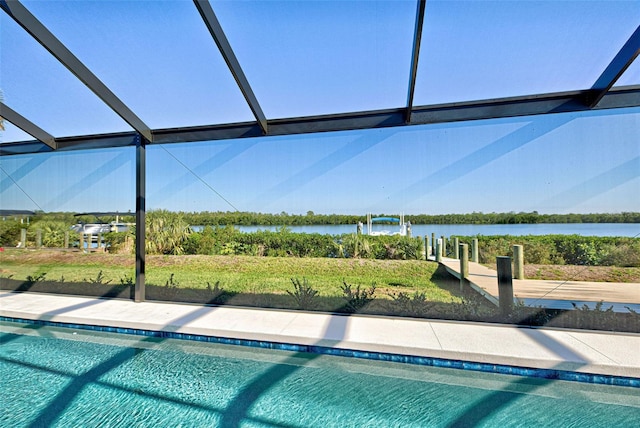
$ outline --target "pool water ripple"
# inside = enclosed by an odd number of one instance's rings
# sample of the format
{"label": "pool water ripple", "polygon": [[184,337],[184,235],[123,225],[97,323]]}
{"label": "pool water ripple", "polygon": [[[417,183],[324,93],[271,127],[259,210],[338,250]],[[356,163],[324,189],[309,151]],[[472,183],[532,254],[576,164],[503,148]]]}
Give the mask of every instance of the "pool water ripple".
{"label": "pool water ripple", "polygon": [[3,322],[0,326],[0,377],[2,381],[0,427],[50,426],[117,427],[201,427],[224,426],[261,427],[354,427],[539,426],[549,424],[567,426],[635,426],[640,414],[640,389],[475,372],[294,352],[82,331],[53,327],[27,328],[23,325]]}

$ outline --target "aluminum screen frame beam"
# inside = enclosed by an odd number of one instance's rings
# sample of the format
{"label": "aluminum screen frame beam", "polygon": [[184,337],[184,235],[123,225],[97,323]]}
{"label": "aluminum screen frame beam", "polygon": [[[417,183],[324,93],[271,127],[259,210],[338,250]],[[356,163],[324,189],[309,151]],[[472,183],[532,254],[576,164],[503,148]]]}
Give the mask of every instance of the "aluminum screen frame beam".
{"label": "aluminum screen frame beam", "polygon": [[60,41],[33,15],[17,0],[0,0],[0,6],[6,13],[38,42],[117,114],[135,130],[149,140],[153,138],[150,128],[137,116],[103,83]]}
{"label": "aluminum screen frame beam", "polygon": [[6,120],[54,150],[57,150],[57,143],[55,137],[42,129],[18,113],[2,102],[0,100],[0,116]]}
{"label": "aluminum screen frame beam", "polygon": [[426,5],[426,0],[419,0],[417,6],[415,28],[414,38],[413,43],[412,58],[410,71],[407,101],[405,115],[405,122],[410,124],[413,106],[414,92],[418,66],[421,38],[423,29],[424,17]]}
{"label": "aluminum screen frame beam", "polygon": [[[403,108],[295,118],[275,119],[270,121],[270,136],[279,136],[368,129],[433,124],[535,115],[588,111],[593,110],[582,103],[588,90],[468,102],[416,107],[412,109],[412,121],[408,125],[404,120],[405,109]],[[154,130],[154,143],[172,143],[249,138],[261,136],[260,129],[252,122],[233,124]],[[615,108],[640,107],[640,86],[620,88],[609,91],[595,110],[602,110]]]}
{"label": "aluminum screen frame beam", "polygon": [[[340,114],[270,120],[270,136],[278,136],[340,131],[358,130],[445,123],[560,113],[595,111],[622,108],[640,107],[640,85],[621,88],[615,88],[607,92],[596,108],[591,109],[583,103],[588,90],[489,100],[416,107],[412,111],[412,121],[408,125],[404,119],[405,109],[401,108]],[[253,122],[153,130],[154,140],[150,145],[156,144],[179,143],[265,137],[257,123]],[[135,146],[137,134],[132,132],[57,138],[58,151]],[[46,146],[39,142],[29,141],[25,142],[0,144],[0,156],[19,154],[36,153]]]}
{"label": "aluminum screen frame beam", "polygon": [[637,28],[600,76],[591,88],[585,102],[590,108],[594,108],[633,62],[637,58],[640,53],[640,25]]}
{"label": "aluminum screen frame beam", "polygon": [[146,146],[148,142],[141,135],[137,135],[135,140],[136,152],[136,214],[136,225],[135,242],[136,246],[135,253],[136,264],[135,275],[135,283],[133,293],[133,300],[136,302],[144,302],[146,299],[145,274],[146,268]]}
{"label": "aluminum screen frame beam", "polygon": [[268,135],[268,123],[266,118],[236,56],[208,0],[193,0],[196,7],[207,27],[225,61],[241,91],[260,127],[264,135]]}

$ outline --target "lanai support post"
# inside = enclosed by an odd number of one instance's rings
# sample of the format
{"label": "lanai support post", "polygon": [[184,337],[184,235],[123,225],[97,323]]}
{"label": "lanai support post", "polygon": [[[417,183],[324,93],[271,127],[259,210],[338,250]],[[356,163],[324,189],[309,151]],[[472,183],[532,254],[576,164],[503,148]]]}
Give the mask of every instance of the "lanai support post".
{"label": "lanai support post", "polygon": [[512,262],[511,257],[501,256],[496,257],[499,303],[499,307],[503,315],[509,315],[513,310],[513,299]]}
{"label": "lanai support post", "polygon": [[136,250],[136,268],[135,279],[134,302],[145,302],[145,251],[146,229],[146,140],[139,133],[136,142],[136,234],[135,238]]}

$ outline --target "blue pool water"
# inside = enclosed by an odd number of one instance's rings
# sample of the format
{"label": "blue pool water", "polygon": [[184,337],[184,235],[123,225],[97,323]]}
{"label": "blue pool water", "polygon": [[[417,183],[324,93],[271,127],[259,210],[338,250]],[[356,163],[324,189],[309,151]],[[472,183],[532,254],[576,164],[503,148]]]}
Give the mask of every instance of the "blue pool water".
{"label": "blue pool water", "polygon": [[2,384],[0,395],[0,427],[56,426],[61,427],[214,427],[382,427],[529,426],[622,427],[637,426],[640,421],[640,389],[530,378],[329,356],[147,337],[2,322],[0,326],[0,377]]}

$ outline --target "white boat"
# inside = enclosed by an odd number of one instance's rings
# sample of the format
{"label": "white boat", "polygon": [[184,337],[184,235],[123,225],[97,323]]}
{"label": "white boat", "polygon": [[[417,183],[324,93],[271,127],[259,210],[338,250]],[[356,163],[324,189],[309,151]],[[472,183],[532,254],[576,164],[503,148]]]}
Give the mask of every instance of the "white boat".
{"label": "white boat", "polygon": [[[85,223],[81,221],[70,228],[74,231],[86,235],[93,235],[95,240],[98,234],[102,234],[110,232],[125,232],[130,230],[136,223],[128,223],[120,222],[120,216],[125,216],[123,215],[131,216],[130,212],[125,214],[117,212],[92,212],[88,213],[83,213],[75,214],[76,217],[81,216],[92,216],[97,218],[98,222],[96,223]],[[104,217],[107,216],[115,216],[116,220],[109,223],[101,222],[100,217]]]}
{"label": "white boat", "polygon": [[109,223],[78,223],[72,226],[71,225],[71,230],[86,235],[95,235],[102,234],[110,232],[124,232],[129,230],[133,224],[125,223],[120,223],[113,222]]}

